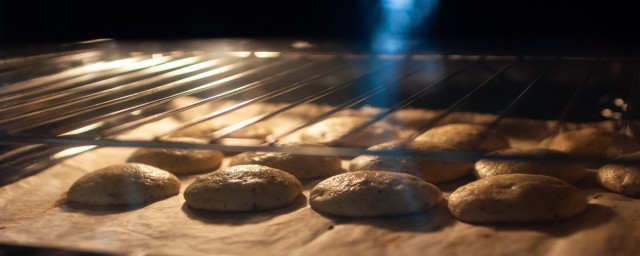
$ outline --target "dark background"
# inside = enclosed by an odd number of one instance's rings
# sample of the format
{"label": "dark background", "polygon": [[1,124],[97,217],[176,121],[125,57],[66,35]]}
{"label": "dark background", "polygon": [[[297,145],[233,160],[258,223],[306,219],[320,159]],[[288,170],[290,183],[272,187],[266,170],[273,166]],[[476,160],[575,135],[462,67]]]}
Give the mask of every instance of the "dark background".
{"label": "dark background", "polygon": [[[69,42],[99,38],[113,38],[119,40],[164,40],[206,38],[284,38],[307,39],[335,39],[366,43],[371,39],[380,18],[380,1],[349,1],[169,1],[51,1],[0,1],[0,45],[15,45]],[[488,52],[522,52],[535,54],[576,53],[592,54],[599,53],[614,55],[637,55],[640,35],[638,9],[631,3],[606,1],[590,2],[542,1],[482,1],[440,0],[431,15],[414,29],[411,38],[421,42],[422,47],[451,51]]]}

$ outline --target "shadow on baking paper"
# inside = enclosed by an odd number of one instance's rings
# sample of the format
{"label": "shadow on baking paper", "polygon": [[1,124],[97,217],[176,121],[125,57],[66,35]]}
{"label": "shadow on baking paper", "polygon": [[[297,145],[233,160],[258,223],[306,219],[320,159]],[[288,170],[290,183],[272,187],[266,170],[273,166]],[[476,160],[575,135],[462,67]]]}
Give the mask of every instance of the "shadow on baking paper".
{"label": "shadow on baking paper", "polygon": [[144,208],[159,201],[160,201],[168,198],[161,199],[142,204],[131,205],[111,206],[100,206],[80,204],[67,201],[65,194],[53,205],[65,212],[81,212],[86,214],[95,215],[105,215],[121,213],[132,211]]}
{"label": "shadow on baking paper", "polygon": [[276,209],[256,212],[217,212],[193,209],[184,203],[182,207],[182,211],[185,212],[188,217],[192,219],[201,221],[208,224],[231,225],[236,225],[253,224],[267,221],[272,219],[272,218],[296,211],[307,206],[307,198],[303,195],[299,195],[291,205]]}
{"label": "shadow on baking paper", "polygon": [[442,229],[455,223],[455,219],[449,212],[447,208],[447,204],[444,200],[433,208],[421,213],[410,214],[397,216],[377,217],[360,217],[356,218],[340,217],[322,214],[326,218],[331,219],[336,225],[347,224],[368,225],[393,231],[422,232],[434,232]]}
{"label": "shadow on baking paper", "polygon": [[581,214],[570,219],[551,222],[522,224],[506,224],[482,225],[483,226],[490,226],[498,231],[517,231],[526,230],[535,231],[548,234],[557,237],[564,237],[575,233],[594,228],[602,224],[608,223],[614,218],[616,214],[610,207],[597,204],[589,204],[589,207]]}

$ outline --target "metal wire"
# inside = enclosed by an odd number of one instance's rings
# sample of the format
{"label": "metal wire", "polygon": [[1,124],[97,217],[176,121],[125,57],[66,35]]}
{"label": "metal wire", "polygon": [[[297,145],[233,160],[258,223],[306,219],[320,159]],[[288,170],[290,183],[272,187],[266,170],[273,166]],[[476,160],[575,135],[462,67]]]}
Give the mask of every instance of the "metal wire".
{"label": "metal wire", "polygon": [[[161,57],[156,65],[142,66],[139,70],[126,65],[120,68],[93,67],[98,69],[92,74],[87,74],[88,66],[104,62],[104,52],[96,51],[91,55],[81,52],[46,57],[48,64],[44,65],[34,59],[35,64],[45,67],[56,61],[67,62],[86,60],[84,64],[56,68],[57,73],[43,75],[0,88],[0,110],[0,144],[12,145],[10,149],[0,154],[0,176],[16,178],[15,171],[28,174],[94,147],[82,147],[73,154],[53,157],[56,153],[74,146],[88,146],[203,148],[236,152],[249,151],[280,151],[301,154],[354,156],[364,154],[380,154],[425,155],[419,152],[372,152],[362,149],[339,147],[291,149],[266,146],[238,146],[234,145],[177,143],[162,141],[142,141],[114,139],[115,136],[145,125],[209,103],[270,86],[299,72],[308,72],[308,76],[289,81],[274,89],[181,124],[165,134],[216,118],[256,103],[299,92],[321,79],[330,78],[337,72],[353,66],[353,61],[339,57],[317,60],[305,57],[261,59],[252,57],[215,57],[192,53],[170,54]],[[387,91],[394,85],[421,71],[423,66],[404,70],[400,75],[390,72],[388,65],[378,65],[354,76],[331,82],[332,86],[311,94],[303,94],[283,107],[257,115],[214,132],[211,136],[212,140],[223,138],[243,128],[279,115],[298,106],[337,94],[346,88],[350,88],[379,75],[384,77],[377,81],[374,87],[355,95],[331,109],[271,138],[274,142],[349,108],[353,107]],[[432,80],[413,94],[378,114],[343,137],[344,139],[418,101],[449,80],[461,76],[468,67],[486,59],[475,60]],[[517,63],[527,62],[520,59],[509,61],[482,81],[473,81],[474,88],[421,126],[418,133],[410,139],[431,128],[466,104],[485,87]],[[540,71],[487,127],[485,133],[494,129],[519,106],[532,89],[554,66],[550,65]],[[595,62],[558,116],[557,133],[584,90],[596,67]],[[188,105],[172,109],[159,109],[173,99],[208,91],[207,96]],[[483,156],[472,152],[437,156],[452,160],[475,159]],[[633,85],[629,93],[629,107],[625,113],[628,122],[633,114],[636,91]],[[91,135],[76,134],[61,136],[84,127]],[[149,56],[131,57],[133,63],[150,60]],[[0,74],[16,74],[9,68],[17,66],[10,61],[6,65],[8,71]],[[444,60],[451,62],[472,60],[463,57]],[[632,84],[638,85],[637,69]]]}

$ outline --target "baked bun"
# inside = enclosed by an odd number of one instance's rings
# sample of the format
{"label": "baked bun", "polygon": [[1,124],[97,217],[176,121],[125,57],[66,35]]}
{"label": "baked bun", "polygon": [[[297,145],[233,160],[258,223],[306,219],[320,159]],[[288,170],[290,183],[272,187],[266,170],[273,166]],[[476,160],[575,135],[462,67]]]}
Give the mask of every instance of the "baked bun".
{"label": "baked bun", "polygon": [[[239,165],[256,164],[270,167],[285,171],[293,175],[299,179],[306,179],[330,176],[344,172],[341,167],[341,159],[336,156],[315,156],[295,155],[283,152],[245,152],[232,157],[229,166]],[[320,144],[299,142],[276,142],[271,146],[284,147],[324,147]]]}
{"label": "baked bun", "polygon": [[543,175],[558,178],[570,183],[574,183],[581,179],[586,173],[586,167],[580,163],[570,162],[564,162],[556,161],[560,158],[570,156],[566,153],[544,148],[529,148],[525,149],[517,148],[511,148],[492,152],[486,155],[489,156],[515,157],[531,157],[537,160],[532,160],[514,159],[514,160],[486,158],[475,163],[475,167],[474,174],[479,178],[485,178],[491,176],[509,174],[528,174]]}
{"label": "baked bun", "polygon": [[492,131],[485,135],[486,126],[477,124],[471,124],[462,123],[458,124],[451,124],[435,127],[418,136],[415,140],[420,141],[426,141],[451,146],[460,150],[467,151],[471,150],[475,151],[488,152],[511,147],[508,140],[504,135],[496,131]]}
{"label": "baked bun", "polygon": [[[454,180],[464,176],[470,173],[473,167],[473,163],[469,162],[446,161],[442,161],[422,159],[418,157],[390,157],[365,155],[354,158],[351,162],[349,167],[350,171],[379,171],[396,172],[410,174],[421,178],[430,183],[439,183]],[[407,143],[403,141],[393,141],[374,146],[369,148],[369,150],[380,151],[384,151],[405,150],[421,152],[450,152],[459,150],[452,147],[440,144],[436,144],[426,141],[414,141]]]}
{"label": "baked bun", "polygon": [[538,222],[561,220],[573,217],[584,211],[588,205],[585,197],[582,192],[568,183],[556,178],[540,175],[518,174],[491,176],[468,184],[459,188],[450,195],[448,207],[451,213],[457,218],[463,221],[473,223],[515,223]]}
{"label": "baked bun", "polygon": [[[186,174],[200,173],[214,170],[219,167],[224,156],[222,152],[214,150],[188,149],[168,149],[146,148],[141,148],[132,154],[127,161],[130,162],[141,163],[157,167],[177,175]],[[200,144],[208,144],[207,140],[195,138],[186,138],[171,138],[165,139],[165,141],[176,142]]]}
{"label": "baked bun", "polygon": [[386,216],[408,214],[426,210],[434,206],[442,200],[442,193],[437,187],[411,175],[406,174],[376,171],[360,171],[336,175],[321,182],[312,189],[310,196],[310,204],[313,209],[319,212],[332,215],[354,217]]}
{"label": "baked bun", "polygon": [[593,128],[583,128],[583,129],[567,131],[546,139],[540,143],[540,146],[568,153],[577,156],[600,159],[605,158],[613,158],[625,154],[635,152],[640,150],[640,145],[635,139],[623,134],[614,132],[607,132]]}
{"label": "baked bun", "polygon": [[69,189],[67,195],[67,201],[85,205],[102,206],[119,206],[144,204],[175,195],[179,194],[180,182],[173,174],[149,165],[134,163],[117,164],[88,173],[78,179]]}
{"label": "baked bun", "polygon": [[344,146],[361,147],[367,147],[389,141],[394,140],[399,138],[399,131],[394,127],[383,122],[376,122],[359,132],[341,140],[342,137],[350,132],[355,128],[370,120],[369,118],[356,116],[335,116],[324,120],[309,127],[302,132],[301,139],[304,141],[323,144],[331,144],[336,143]]}
{"label": "baked bun", "polygon": [[[640,167],[637,165],[607,164],[598,170],[596,181],[605,189],[631,197],[640,198]],[[626,160],[640,160],[640,152],[624,155],[619,158],[621,159]]]}
{"label": "baked bun", "polygon": [[292,204],[302,191],[302,185],[295,177],[281,170],[259,165],[238,165],[221,169],[210,174],[204,175],[199,177],[187,187],[184,193],[186,204],[195,209],[225,212],[261,211],[278,208]]}

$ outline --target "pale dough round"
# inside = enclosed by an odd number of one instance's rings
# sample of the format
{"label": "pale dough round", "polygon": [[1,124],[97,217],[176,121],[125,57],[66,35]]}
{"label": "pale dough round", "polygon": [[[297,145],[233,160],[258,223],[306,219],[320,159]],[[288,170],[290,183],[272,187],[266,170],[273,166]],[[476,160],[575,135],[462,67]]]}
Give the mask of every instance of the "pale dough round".
{"label": "pale dough round", "polygon": [[541,175],[519,174],[507,174],[487,177],[468,184],[459,188],[450,195],[448,207],[451,213],[457,218],[463,221],[473,223],[518,223],[552,221],[566,219],[577,215],[584,211],[588,206],[586,198],[581,191],[566,182],[556,178]]}
{"label": "pale dough round", "polygon": [[623,154],[635,152],[640,150],[640,145],[635,139],[621,133],[607,132],[593,128],[584,128],[577,130],[567,131],[546,139],[540,143],[540,146],[547,147],[551,149],[562,151],[576,156],[600,158],[613,158]]}
{"label": "pale dough round", "polygon": [[442,200],[442,192],[435,186],[409,174],[375,171],[358,171],[334,176],[321,182],[312,189],[310,196],[310,204],[313,209],[319,212],[332,215],[354,217],[387,216],[407,214],[426,210],[434,206]]}
{"label": "pale dough round", "polygon": [[[636,165],[608,164],[599,169],[596,180],[605,189],[631,197],[640,198],[640,167]],[[620,159],[636,160],[640,160],[640,152],[635,152],[637,153],[623,155]]]}
{"label": "pale dough round", "polygon": [[[528,157],[543,158],[539,160],[524,160],[488,159],[483,159],[475,163],[475,167],[474,174],[479,178],[485,178],[490,176],[521,173],[522,174],[532,174],[549,176],[561,179],[570,183],[574,183],[581,179],[586,173],[586,167],[580,163],[570,162],[565,162],[557,161],[558,158],[570,156],[564,152],[543,148],[528,148],[524,149],[518,148],[510,148],[489,153],[488,156],[523,157]],[[544,158],[548,158],[545,162]]]}
{"label": "pale dough round", "polygon": [[[470,173],[473,167],[473,163],[469,162],[445,161],[438,161],[422,159],[415,157],[389,157],[365,155],[354,158],[350,163],[349,171],[383,171],[404,173],[413,175],[423,179],[428,182],[433,183],[439,183],[454,180],[464,176]],[[459,151],[452,147],[440,144],[436,144],[426,141],[413,141],[407,144],[402,141],[393,141],[374,146],[369,148],[369,150],[380,151],[409,150],[423,152],[436,152]]]}
{"label": "pale dough round", "polygon": [[67,195],[67,201],[86,205],[105,206],[132,205],[142,204],[179,194],[180,182],[173,174],[155,167],[143,164],[133,163],[127,164],[119,164],[100,169],[86,174],[77,180],[69,189]]}
{"label": "pale dough round", "polygon": [[[175,174],[190,174],[211,171],[215,170],[221,163],[224,156],[222,152],[214,150],[188,149],[168,149],[146,148],[141,148],[132,154],[127,161],[130,162],[141,163],[157,167]],[[200,144],[206,144],[209,142],[203,139],[178,137],[165,139],[165,141],[176,142]]]}
{"label": "pale dough round", "polygon": [[[209,139],[212,133],[233,124],[226,122],[222,123],[215,121],[206,121],[177,131],[170,136],[173,137],[189,137]],[[272,133],[272,129],[268,126],[262,123],[257,123],[250,126],[246,127],[228,135],[227,137],[232,138],[255,139],[259,140],[263,140]]]}
{"label": "pale dough round", "polygon": [[451,124],[435,127],[418,136],[415,140],[427,141],[435,143],[448,145],[464,151],[471,150],[485,152],[489,152],[510,147],[508,139],[500,133],[495,131],[489,132],[488,136],[485,137],[483,141],[478,141],[483,138],[483,134],[486,129],[486,126],[475,124],[468,124]]}
{"label": "pale dough round", "polygon": [[337,141],[342,137],[347,134],[355,128],[370,120],[369,118],[356,116],[335,116],[324,120],[309,127],[302,132],[301,137],[303,141],[325,144],[338,143],[343,146],[366,147],[397,139],[399,136],[399,131],[391,125],[381,122],[377,122],[369,126],[356,134],[351,135],[343,140]]}
{"label": "pale dough round", "polygon": [[295,177],[281,170],[259,165],[238,165],[221,169],[210,174],[200,176],[186,188],[184,195],[187,205],[196,209],[225,212],[259,211],[273,209],[292,204],[302,191],[302,185]]}
{"label": "pale dough round", "polygon": [[[267,166],[288,172],[299,179],[305,179],[332,176],[344,172],[341,167],[341,159],[336,156],[315,156],[295,155],[283,152],[246,152],[237,155],[231,158],[230,166],[238,165],[255,164]],[[271,146],[286,147],[324,147],[320,144],[299,142],[276,142]]]}

